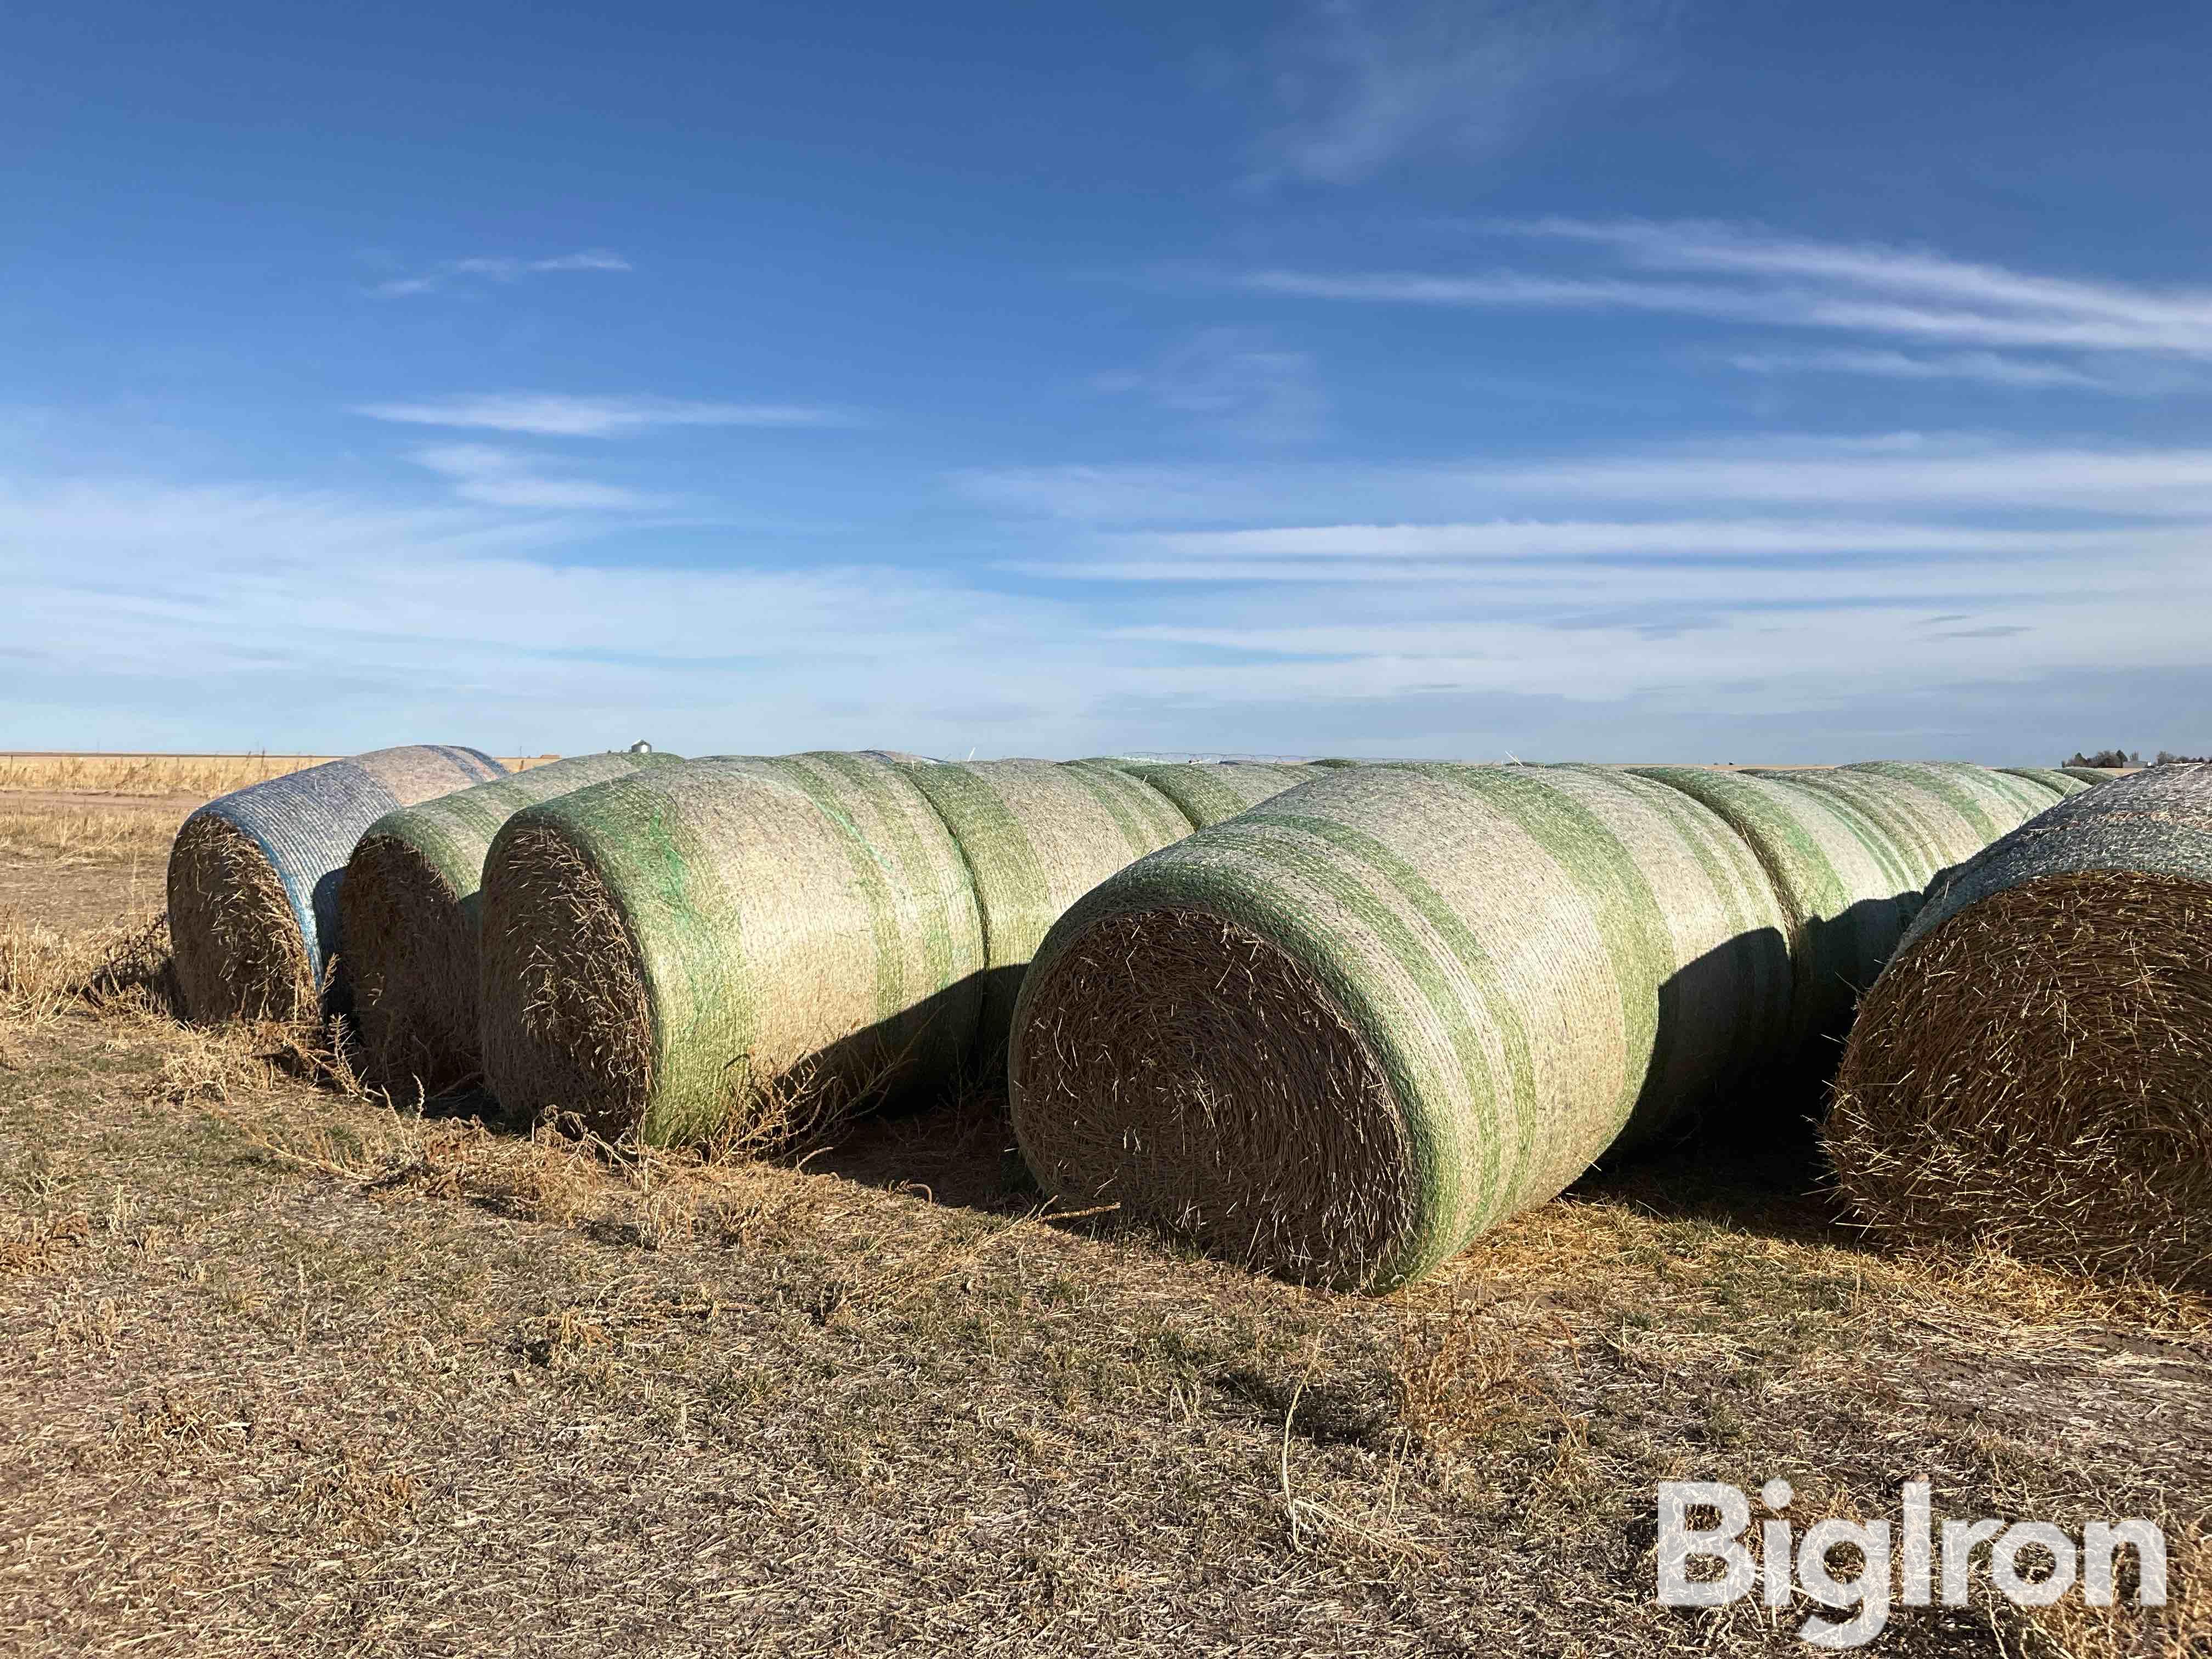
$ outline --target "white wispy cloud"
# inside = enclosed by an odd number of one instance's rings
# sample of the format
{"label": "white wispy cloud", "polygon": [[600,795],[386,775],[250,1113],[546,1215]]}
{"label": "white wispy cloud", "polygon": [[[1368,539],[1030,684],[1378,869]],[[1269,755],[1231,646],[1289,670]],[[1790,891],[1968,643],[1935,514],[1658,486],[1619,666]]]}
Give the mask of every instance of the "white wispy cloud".
{"label": "white wispy cloud", "polygon": [[635,267],[619,253],[605,250],[586,250],[566,254],[536,258],[486,256],[474,256],[446,261],[423,272],[377,282],[369,291],[381,297],[405,297],[437,291],[451,285],[454,278],[477,278],[505,284],[534,274],[564,272],[629,272]]}
{"label": "white wispy cloud", "polygon": [[491,276],[501,280],[511,280],[526,274],[562,271],[629,271],[634,268],[623,256],[605,250],[591,250],[553,257],[526,260],[507,258],[474,257],[453,262],[452,269],[464,273]]}
{"label": "white wispy cloud", "polygon": [[[592,538],[650,497],[554,474],[524,453],[474,443],[430,447],[416,458],[463,489],[447,507],[399,509],[347,494],[250,485],[188,489],[118,475],[64,481],[17,459],[0,466],[0,554],[11,583],[0,617],[0,721],[23,742],[80,731],[85,708],[125,710],[132,743],[357,744],[422,738],[589,747],[644,736],[683,752],[889,744],[927,753],[1076,753],[1135,746],[1481,755],[1507,747],[1591,757],[1820,759],[1897,750],[2045,761],[2081,741],[2093,708],[2168,712],[2138,729],[2149,742],[2195,746],[2189,688],[2206,684],[2200,619],[2212,608],[2212,451],[2062,448],[1881,434],[1423,471],[1232,466],[1146,473],[998,476],[996,540],[1022,548],[1020,579],[926,548],[908,562],[832,554],[793,568],[762,538],[677,568],[599,554]],[[2038,477],[2066,509],[2049,529],[2023,520],[2022,487]]]}
{"label": "white wispy cloud", "polygon": [[1520,239],[1593,246],[1642,273],[1630,276],[1498,269],[1472,272],[1327,272],[1273,268],[1244,273],[1240,285],[1255,291],[1312,299],[1444,306],[1644,311],[1796,329],[1840,331],[1982,347],[2161,355],[2195,362],[2212,357],[2212,291],[2039,276],[1913,250],[1789,239],[1742,228],[1697,223],[1604,222],[1550,219],[1490,227]]}
{"label": "white wispy cloud", "polygon": [[2171,380],[2136,374],[2098,373],[2067,363],[1982,351],[1915,355],[1891,349],[1834,349],[1831,350],[1742,352],[1730,354],[1726,360],[1734,368],[1759,374],[1834,374],[1916,381],[1955,380],[2020,389],[2061,388],[2142,397],[2175,389]]}
{"label": "white wispy cloud", "polygon": [[2077,314],[2125,323],[2165,323],[2197,330],[2212,323],[2212,290],[2159,289],[2098,281],[2039,276],[1920,251],[1875,244],[1839,244],[1783,237],[1743,227],[1709,222],[1584,221],[1557,216],[1498,224],[1497,229],[1526,235],[1610,245],[1641,264],[1661,270],[1699,270],[1799,276],[1991,307]]}
{"label": "white wispy cloud", "polygon": [[1141,394],[1158,407],[1219,432],[1259,442],[1290,442],[1314,436],[1322,427],[1328,403],[1310,355],[1281,345],[1264,331],[1238,326],[1203,329],[1186,337],[1141,369],[1100,376],[1095,383],[1103,391]]}
{"label": "white wispy cloud", "polygon": [[1300,526],[1325,514],[1456,521],[1516,510],[1575,516],[1598,501],[1648,509],[1811,507],[1827,516],[1913,512],[1940,515],[2045,508],[2118,515],[2135,521],[2212,516],[2212,448],[2108,448],[1997,443],[1979,436],[1906,434],[1863,440],[1783,438],[1511,464],[1480,461],[1388,467],[1312,463],[1287,474],[1280,467],[1090,465],[975,469],[955,476],[952,486],[971,500],[996,508],[1103,527]]}
{"label": "white wispy cloud", "polygon": [[1206,567],[1216,561],[1280,560],[1285,570],[1315,573],[1332,561],[1374,569],[1410,560],[1484,564],[1556,561],[1626,561],[1670,566],[1676,561],[1822,560],[1836,554],[1899,559],[1911,556],[1984,556],[2020,560],[2075,560],[2140,549],[2148,544],[2203,546],[2202,532],[2161,525],[2087,530],[2029,530],[1984,525],[1806,519],[1609,520],[1502,520],[1479,523],[1338,524],[1223,531],[1192,531],[1109,535],[1101,539],[1116,557],[1146,556],[1164,570]]}
{"label": "white wispy cloud", "polygon": [[541,393],[507,392],[371,404],[354,407],[353,413],[390,422],[556,436],[607,437],[636,433],[659,427],[815,427],[853,424],[854,417],[836,410],[802,405],[698,401],[643,396],[593,397]]}
{"label": "white wispy cloud", "polygon": [[676,568],[595,557],[590,514],[540,515],[489,503],[403,510],[357,496],[246,483],[193,489],[116,475],[65,482],[0,469],[0,561],[9,572],[9,605],[0,608],[0,742],[82,732],[100,710],[121,711],[101,731],[118,747],[167,736],[176,746],[322,747],[425,740],[586,748],[648,738],[690,754],[885,745],[934,752],[1097,752],[1106,738],[1085,708],[1112,675],[1096,672],[1107,650],[1064,603],[981,589],[957,574],[856,557],[787,568],[729,548],[716,565]]}
{"label": "white wispy cloud", "polygon": [[[1042,515],[1055,550],[1008,562],[1024,578],[1125,594],[1139,617],[1111,636],[1146,648],[1214,654],[1161,672],[1192,698],[1281,696],[1393,698],[1520,694],[1635,701],[1641,719],[1660,706],[1733,720],[1756,702],[1803,709],[1850,708],[1869,690],[1906,700],[1967,681],[1990,687],[2082,676],[2188,672],[2197,617],[2212,598],[2212,450],[2034,447],[1980,438],[1889,434],[1850,440],[1783,439],[1533,462],[1389,468],[1196,467],[1044,469],[967,476],[959,487],[1003,509]],[[1382,504],[1422,520],[1311,516]],[[1626,509],[1618,519],[1586,516],[1600,501]],[[1206,584],[1202,606],[1180,596]]]}
{"label": "white wispy cloud", "polygon": [[[187,623],[213,641],[281,650],[288,635],[329,634],[356,641],[366,664],[445,662],[457,644],[478,643],[489,653],[550,656],[583,649],[656,661],[721,661],[736,656],[781,660],[802,653],[849,658],[918,645],[945,649],[998,602],[961,596],[959,584],[932,574],[855,562],[799,570],[726,566],[706,569],[588,563],[578,527],[526,526],[495,511],[402,512],[346,497],[254,489],[185,490],[104,484],[60,490],[0,489],[0,542],[51,547],[21,568],[43,603],[117,606],[118,629],[107,635],[88,627],[70,638],[91,653],[131,654],[168,622]],[[1010,628],[1036,620],[1052,606],[1009,599]],[[560,549],[558,563],[529,556]]]}
{"label": "white wispy cloud", "polygon": [[1427,149],[1473,157],[1493,153],[1520,137],[1550,107],[1650,63],[1677,9],[1670,0],[1321,0],[1306,5],[1273,43],[1265,70],[1282,118],[1257,146],[1262,171],[1339,184],[1363,179],[1408,152]]}
{"label": "white wispy cloud", "polygon": [[491,506],[550,510],[620,511],[668,507],[677,504],[676,498],[580,478],[549,476],[539,471],[540,462],[529,455],[487,445],[459,444],[426,447],[414,452],[410,459],[452,481],[454,494],[462,500]]}
{"label": "white wispy cloud", "polygon": [[[1191,584],[1397,590],[1396,605],[1407,613],[1382,631],[1434,629],[1421,605],[1450,608],[1449,596],[1480,593],[1489,616],[1484,620],[1456,619],[1447,629],[1455,639],[1476,640],[1490,621],[1517,617],[1558,623],[1562,617],[1599,611],[1626,626],[1680,626],[1683,606],[1698,606],[1705,615],[1700,625],[1717,626],[1727,617],[1777,606],[1827,613],[1842,605],[1984,604],[2000,596],[2008,605],[2032,599],[2057,608],[2102,599],[2155,600],[2183,586],[2203,592],[2193,574],[2212,551],[2212,529],[2199,528],[2185,538],[2130,547],[2094,575],[2057,557],[2029,562],[1997,555],[1954,556],[1938,561],[1838,559],[1818,563],[1702,563],[1652,560],[1532,562],[1502,570],[1477,570],[1462,562],[1364,562],[1227,557],[1167,562],[1101,562],[1020,567],[1031,574],[1141,585]],[[1130,637],[1213,639],[1214,633],[1141,632]]]}

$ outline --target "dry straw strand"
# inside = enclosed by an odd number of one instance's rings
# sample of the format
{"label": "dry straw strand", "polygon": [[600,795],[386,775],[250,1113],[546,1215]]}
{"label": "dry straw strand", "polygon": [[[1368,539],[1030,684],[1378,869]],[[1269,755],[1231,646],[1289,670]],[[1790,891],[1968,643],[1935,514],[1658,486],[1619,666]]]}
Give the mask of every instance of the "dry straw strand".
{"label": "dry straw strand", "polygon": [[2063,1266],[2202,1287],[2212,1284],[2212,766],[2160,767],[2105,782],[2054,805],[1940,880],[1859,1013],[1838,1079],[1826,1140],[1841,1190],[1875,1230],[1906,1240],[1971,1239]]}
{"label": "dry straw strand", "polygon": [[682,757],[653,750],[576,756],[383,815],[362,834],[348,862],[338,899],[346,947],[346,972],[366,1077],[378,1086],[434,1094],[460,1086],[479,1075],[479,892],[484,857],[498,831],[521,808],[637,770],[678,763]]}
{"label": "dry straw strand", "polygon": [[981,930],[968,866],[906,766],[855,753],[712,758],[634,774],[524,809],[501,828],[485,860],[483,891],[482,1045],[486,1080],[506,1108],[525,1115],[568,1114],[611,1141],[768,1143],[789,1121],[832,1118],[894,1090],[951,1077],[974,1034],[984,957]]}
{"label": "dry straw strand", "polygon": [[168,866],[168,899],[180,990],[189,1016],[204,1021],[241,1017],[300,1018],[313,1011],[320,992],[342,1006],[344,991],[331,971],[342,959],[337,896],[346,861],[362,831],[382,814],[506,775],[501,763],[478,750],[448,745],[416,745],[381,750],[294,772],[225,795],[193,812],[179,832]]}
{"label": "dry straw strand", "polygon": [[1300,1279],[1379,1290],[1425,1273],[1500,1218],[1552,1196],[1615,1143],[1676,1123],[1743,1071],[1742,1033],[1787,1030],[1790,983],[1782,908],[1763,871],[1722,819],[1662,784],[1601,769],[1514,769],[1428,764],[1347,768],[1308,782],[1133,866],[1085,897],[1054,927],[1023,989],[1010,1070],[1015,1130],[1030,1167],[1047,1190],[1078,1202],[1107,1198],[1234,1259]]}

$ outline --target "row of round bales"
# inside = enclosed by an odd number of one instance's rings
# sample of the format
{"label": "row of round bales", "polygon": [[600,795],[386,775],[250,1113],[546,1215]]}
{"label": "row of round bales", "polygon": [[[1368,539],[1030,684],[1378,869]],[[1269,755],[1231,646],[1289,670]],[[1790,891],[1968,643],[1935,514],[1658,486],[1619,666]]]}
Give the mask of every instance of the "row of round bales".
{"label": "row of round bales", "polygon": [[1757,1101],[1778,1113],[1796,1096],[1770,1085],[1831,1050],[1934,879],[2087,781],[1956,764],[1877,763],[1818,771],[1390,765],[1347,770],[1304,785],[1117,872],[1054,927],[1024,982],[1008,1069],[1013,1127],[1029,1165],[1046,1191],[1075,1202],[1113,1201],[1230,1258],[1295,1279],[1346,1287],[1384,1289],[1428,1272],[1507,1217],[1553,1197],[1596,1160],[1681,1131],[1706,1110]]}
{"label": "row of round bales", "polygon": [[[335,896],[319,922],[323,960],[343,923],[343,980],[380,1079],[435,1090],[480,1075],[507,1107],[658,1143],[743,1135],[796,1095],[856,1101],[1008,1070],[1016,1134],[1039,1182],[1058,1195],[1114,1201],[1243,1261],[1297,1278],[1378,1289],[1423,1273],[1505,1216],[1553,1195],[1598,1157],[1657,1137],[1833,1041],[1901,935],[1927,882],[2086,781],[2061,773],[1904,763],[1771,774],[1650,769],[1002,762],[941,765],[871,752],[769,757],[585,757],[373,817],[343,866],[308,883]],[[359,811],[316,844],[323,860]]]}
{"label": "row of round bales", "polygon": [[1839,1036],[1932,878],[2086,781],[2063,775],[1911,763],[1770,775],[1669,769],[1383,766],[1336,769],[1014,762],[906,767],[850,754],[712,760],[550,800],[506,823],[483,862],[483,1069],[511,1109],[570,1113],[599,1133],[665,1142],[743,1133],[794,1092],[874,1096],[1009,1067],[1015,1128],[1033,1172],[1055,1194],[1115,1202],[1259,1267],[1331,1283],[1382,1287],[1425,1271],[1503,1217],[1553,1195],[1599,1157],[1672,1133],[1731,1092],[1812,1062]]}
{"label": "row of round bales", "polygon": [[[651,750],[578,756],[511,775],[489,755],[450,745],[413,745],[331,762],[220,798],[188,818],[171,855],[168,896],[186,1012],[202,1021],[350,1013],[378,1080],[438,1093],[481,1076],[481,952],[486,859],[501,830],[525,811],[639,774],[684,772],[665,788],[641,784],[516,826],[521,846],[542,848],[569,824],[601,887],[643,871],[653,890],[623,890],[621,935],[674,929],[651,949],[624,947],[688,982],[653,985],[654,1007],[697,1005],[694,1031],[710,1030],[721,1002],[738,1009],[776,999],[758,1018],[768,1048],[746,1036],[740,1050],[763,1074],[841,1069],[805,1046],[854,1005],[830,980],[866,987],[866,1024],[929,1035],[907,1069],[973,1064],[979,1048],[1002,1053],[1016,977],[1045,929],[1089,884],[1124,863],[1311,775],[1306,765],[1006,762],[943,767],[888,750],[686,761]],[[729,1091],[720,1079],[669,1119],[677,1136]],[[591,1101],[582,1109],[614,1122],[621,1109]],[[668,1086],[681,1094],[680,1057]]]}
{"label": "row of round bales", "polygon": [[792,1115],[955,1085],[1001,1067],[1021,975],[1052,924],[1085,893],[1121,868],[1299,781],[1304,768],[1028,761],[907,763],[876,755],[823,752],[772,757],[717,757],[614,781],[516,812],[486,849],[482,893],[482,1066],[487,1085],[511,1112],[568,1114],[598,1133],[659,1142],[747,1139]]}

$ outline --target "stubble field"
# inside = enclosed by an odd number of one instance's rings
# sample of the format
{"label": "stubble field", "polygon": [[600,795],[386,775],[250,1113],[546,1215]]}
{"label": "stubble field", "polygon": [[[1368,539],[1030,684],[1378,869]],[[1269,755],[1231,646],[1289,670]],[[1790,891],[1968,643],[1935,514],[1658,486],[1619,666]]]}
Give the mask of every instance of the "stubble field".
{"label": "stubble field", "polygon": [[[1930,1479],[1941,1516],[2162,1519],[2174,1541],[2175,1601],[2161,1613],[2057,1607],[1899,1610],[1875,1650],[1907,1654],[2111,1655],[2212,1649],[2212,1306],[2186,1297],[2046,1273],[1992,1255],[1904,1255],[1868,1244],[1841,1221],[1801,1132],[1721,1141],[1599,1176],[1509,1225],[1436,1279],[1379,1300],[1300,1290],[1224,1267],[1101,1214],[1054,1216],[1026,1182],[992,1099],[863,1128],[800,1159],[716,1164],[573,1143],[491,1122],[483,1097],[419,1109],[363,1095],[322,1032],[181,1026],[162,998],[158,908],[167,842],[192,804],[240,779],[195,776],[193,787],[93,793],[52,776],[0,794],[0,1650],[46,1653],[969,1652],[1735,1654],[1805,1652],[1795,1632],[1816,1607],[1663,1610],[1653,1600],[1653,1488],[1662,1479],[1792,1481],[1792,1520],[1893,1514],[1900,1482]],[[1802,1124],[1810,1098],[1753,1103],[1775,1125]]]}

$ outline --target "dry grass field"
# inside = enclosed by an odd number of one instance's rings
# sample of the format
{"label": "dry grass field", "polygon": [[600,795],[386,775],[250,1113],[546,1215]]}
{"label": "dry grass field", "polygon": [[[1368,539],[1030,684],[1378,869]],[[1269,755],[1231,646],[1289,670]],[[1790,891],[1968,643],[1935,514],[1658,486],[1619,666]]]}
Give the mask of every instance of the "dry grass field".
{"label": "dry grass field", "polygon": [[2164,1610],[2014,1607],[1981,1590],[1966,1610],[1899,1609],[1873,1652],[2087,1656],[2212,1650],[2212,1305],[2150,1289],[2080,1281],[1985,1255],[1905,1255],[1869,1246],[1838,1218],[1802,1134],[1692,1149],[1598,1176],[1508,1226],[1437,1279],[1380,1300],[1300,1290],[1229,1269],[1100,1214],[1052,1215],[1026,1183],[992,1101],[870,1127],[781,1164],[710,1163],[576,1144],[477,1118],[482,1098],[422,1111],[364,1096],[322,1032],[281,1028],[198,1032],[168,1013],[157,914],[162,848],[189,802],[71,804],[52,777],[0,805],[0,1651],[54,1654],[972,1653],[1600,1655],[1796,1653],[1810,1605],[1667,1611],[1653,1597],[1653,1486],[1670,1477],[1796,1484],[1794,1517],[1893,1515],[1901,1481],[1931,1479],[1940,1515],[2163,1519],[2175,1541],[2175,1601]]}
{"label": "dry grass field", "polygon": [[[329,755],[94,753],[56,751],[0,751],[0,792],[58,792],[151,796],[193,795],[201,799],[338,758]],[[560,758],[550,755],[500,757],[510,769],[519,770]]]}

